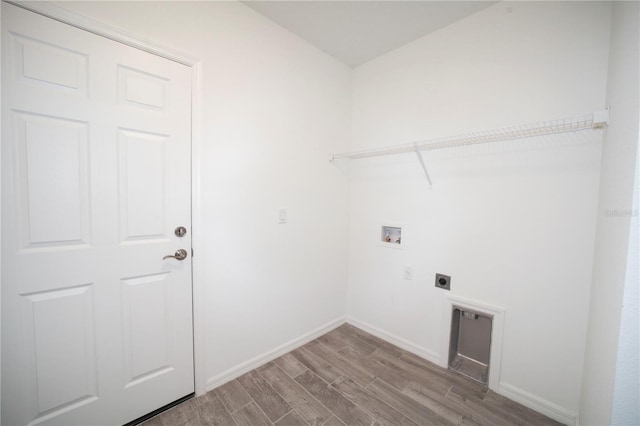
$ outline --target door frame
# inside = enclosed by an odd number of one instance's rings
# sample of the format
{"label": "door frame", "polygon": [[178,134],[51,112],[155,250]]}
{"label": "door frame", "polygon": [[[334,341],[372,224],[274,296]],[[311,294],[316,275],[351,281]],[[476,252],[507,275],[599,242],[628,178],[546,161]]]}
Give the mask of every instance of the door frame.
{"label": "door frame", "polygon": [[[200,206],[201,202],[200,192],[201,186],[201,166],[199,153],[202,145],[202,91],[201,60],[174,49],[151,42],[138,36],[100,22],[75,13],[45,1],[28,3],[14,0],[2,0],[2,1],[83,30],[187,66],[191,69],[191,213],[191,225],[193,253],[200,254],[202,245],[198,232],[201,228]],[[196,395],[202,395],[206,393],[204,330],[203,324],[204,316],[203,302],[204,290],[199,259],[193,256],[192,263],[193,342],[194,360],[194,388]]]}

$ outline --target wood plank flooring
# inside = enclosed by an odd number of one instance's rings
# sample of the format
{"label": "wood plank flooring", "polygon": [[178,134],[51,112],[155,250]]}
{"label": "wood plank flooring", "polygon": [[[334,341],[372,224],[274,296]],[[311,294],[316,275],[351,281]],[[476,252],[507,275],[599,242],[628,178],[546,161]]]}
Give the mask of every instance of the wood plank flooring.
{"label": "wood plank flooring", "polygon": [[191,399],[145,422],[144,426],[198,426],[211,425],[234,426],[330,426],[375,425],[401,426],[436,425],[559,425],[555,421],[514,402],[500,396],[477,383],[433,364],[350,325],[346,324],[327,334],[200,397]]}

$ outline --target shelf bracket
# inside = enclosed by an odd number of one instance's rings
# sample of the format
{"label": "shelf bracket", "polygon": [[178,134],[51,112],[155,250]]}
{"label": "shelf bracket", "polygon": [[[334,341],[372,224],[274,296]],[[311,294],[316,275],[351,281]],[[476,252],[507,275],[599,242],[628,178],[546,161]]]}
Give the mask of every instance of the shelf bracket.
{"label": "shelf bracket", "polygon": [[421,152],[418,147],[418,145],[416,142],[415,147],[415,151],[420,163],[422,168],[424,172],[430,188],[432,188],[432,182],[431,180],[423,158]]}
{"label": "shelf bracket", "polygon": [[593,115],[593,128],[595,129],[602,128],[608,125],[609,124],[610,114],[610,108],[608,105],[605,110],[599,112],[595,112]]}

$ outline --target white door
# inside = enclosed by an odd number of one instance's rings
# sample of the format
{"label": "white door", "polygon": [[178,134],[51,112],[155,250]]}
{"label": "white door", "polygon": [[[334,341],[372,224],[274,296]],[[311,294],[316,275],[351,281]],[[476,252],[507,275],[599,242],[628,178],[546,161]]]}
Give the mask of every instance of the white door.
{"label": "white door", "polygon": [[[184,65],[141,51],[2,2],[2,424],[124,424],[194,391],[193,359],[190,212],[190,69]],[[162,258],[185,248],[186,259]],[[189,231],[180,238],[173,230],[182,225]]]}

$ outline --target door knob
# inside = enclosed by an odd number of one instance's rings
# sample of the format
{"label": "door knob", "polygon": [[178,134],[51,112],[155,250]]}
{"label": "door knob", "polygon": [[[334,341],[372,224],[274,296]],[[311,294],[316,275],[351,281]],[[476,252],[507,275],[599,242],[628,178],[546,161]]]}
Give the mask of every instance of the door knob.
{"label": "door knob", "polygon": [[169,258],[174,258],[177,260],[184,260],[187,256],[187,251],[184,249],[178,249],[175,253],[174,255],[167,255],[163,257],[163,260],[165,260]]}

